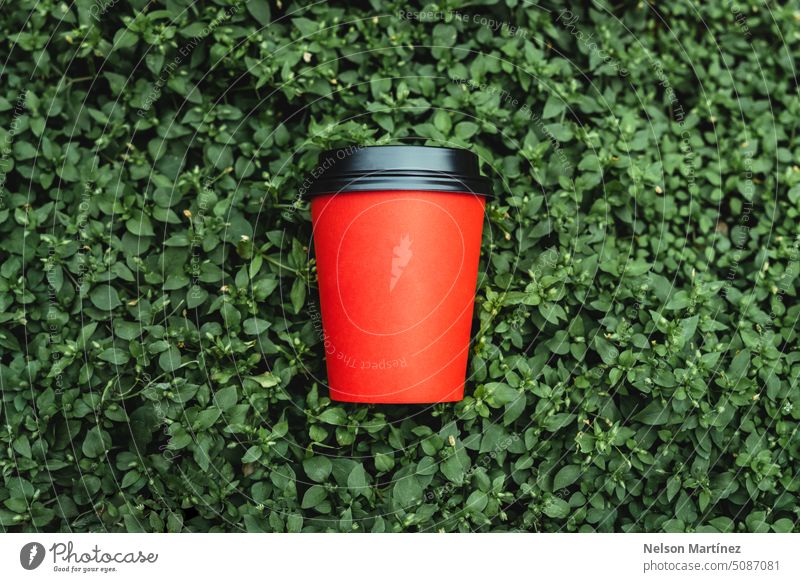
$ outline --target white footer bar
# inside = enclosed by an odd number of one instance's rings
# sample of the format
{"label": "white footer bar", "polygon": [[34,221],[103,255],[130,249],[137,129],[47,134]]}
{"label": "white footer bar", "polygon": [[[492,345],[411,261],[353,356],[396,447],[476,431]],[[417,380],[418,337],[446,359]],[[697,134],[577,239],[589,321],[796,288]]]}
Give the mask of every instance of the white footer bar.
{"label": "white footer bar", "polygon": [[547,580],[549,576],[566,576],[571,580],[585,575],[587,580],[639,581],[710,580],[800,580],[800,536],[796,534],[376,534],[7,534],[0,536],[0,572],[6,580],[99,580],[120,581],[165,580],[167,576],[198,576],[200,580],[239,580],[246,576],[268,581],[311,580],[312,575],[326,582],[356,582],[361,580],[406,581],[499,580],[508,575],[519,581]]}

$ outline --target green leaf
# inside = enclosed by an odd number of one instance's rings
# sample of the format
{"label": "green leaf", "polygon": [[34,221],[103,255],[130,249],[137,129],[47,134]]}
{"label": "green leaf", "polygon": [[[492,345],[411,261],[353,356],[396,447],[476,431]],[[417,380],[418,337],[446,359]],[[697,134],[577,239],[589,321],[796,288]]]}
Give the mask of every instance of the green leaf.
{"label": "green leaf", "polygon": [[366,473],[362,464],[360,463],[356,463],[348,476],[347,483],[348,489],[352,491],[354,496],[358,496],[361,495],[365,497],[369,497],[369,491]]}
{"label": "green leaf", "polygon": [[550,95],[545,104],[542,116],[543,119],[548,119],[559,116],[565,109],[565,104],[563,100],[556,95]]}
{"label": "green leaf", "polygon": [[667,500],[672,501],[680,490],[681,486],[681,481],[680,477],[676,476],[671,476],[667,483]]}
{"label": "green leaf", "polygon": [[14,144],[13,152],[16,159],[21,160],[27,160],[33,158],[37,156],[38,150],[34,146],[27,142],[21,141]]}
{"label": "green leaf", "polygon": [[666,424],[669,420],[670,415],[668,406],[659,401],[654,400],[646,406],[633,417],[633,419],[648,425],[655,425]]}
{"label": "green leaf", "polygon": [[464,481],[468,467],[464,464],[458,455],[454,454],[440,464],[440,469],[443,475],[451,482],[461,485]]}
{"label": "green leaf", "polygon": [[45,526],[53,520],[55,516],[55,512],[53,509],[46,507],[40,503],[35,503],[32,507],[30,512],[31,518],[31,524],[35,527],[40,528]]}
{"label": "green leaf", "polygon": [[236,386],[228,386],[230,387],[223,388],[217,391],[214,395],[214,399],[218,407],[223,411],[227,411],[237,403],[238,395]]}
{"label": "green leaf", "polygon": [[744,377],[749,369],[750,363],[750,352],[747,350],[741,350],[733,359],[727,373],[729,377],[736,381]]}
{"label": "green leaf", "polygon": [[573,421],[576,417],[576,415],[567,413],[558,413],[548,417],[544,421],[544,427],[551,432],[555,432],[565,427]]}
{"label": "green leaf", "polygon": [[570,141],[573,137],[573,133],[571,129],[565,125],[560,123],[555,123],[544,126],[547,133],[560,142],[566,142]]}
{"label": "green leaf", "polygon": [[246,5],[248,11],[256,20],[261,26],[266,26],[270,23],[271,17],[271,13],[269,4],[267,0],[247,0]]}
{"label": "green leaf", "polygon": [[347,424],[347,415],[343,409],[336,407],[327,409],[319,415],[318,420],[324,423],[340,426]]}
{"label": "green leaf", "polygon": [[306,297],[306,284],[303,280],[298,278],[294,282],[291,289],[290,296],[294,313],[299,314],[304,306]]}
{"label": "green leaf", "polygon": [[401,508],[408,508],[420,501],[422,496],[423,491],[416,477],[412,475],[408,475],[401,478],[396,481],[392,491],[392,497]]}
{"label": "green leaf", "polygon": [[249,318],[244,321],[243,327],[245,332],[249,335],[259,335],[265,332],[269,328],[271,324],[267,321],[262,319],[254,318]]}
{"label": "green leaf", "polygon": [[569,504],[565,501],[555,496],[548,496],[545,501],[542,508],[543,513],[550,518],[561,519],[565,518],[569,516],[570,508]]}
{"label": "green leaf", "polygon": [[497,406],[502,406],[512,402],[520,397],[520,393],[515,389],[503,383],[490,383],[485,386],[490,392],[492,399]]}
{"label": "green leaf", "polygon": [[466,511],[476,513],[482,512],[486,507],[488,503],[488,498],[485,492],[478,490],[472,492],[467,499],[465,507]]}
{"label": "green leaf", "polygon": [[11,526],[18,525],[17,517],[22,517],[15,513],[14,513],[0,509],[0,526],[8,527]]}
{"label": "green leaf", "polygon": [[193,430],[198,431],[206,430],[214,425],[221,415],[221,411],[217,408],[211,408],[209,409],[203,410],[198,413],[193,424]]}
{"label": "green leaf", "polygon": [[735,531],[735,526],[733,520],[728,517],[723,516],[719,516],[709,520],[709,524],[713,526],[717,531],[724,533],[729,533]]}
{"label": "green leaf", "polygon": [[263,388],[270,388],[276,386],[280,384],[280,378],[276,376],[270,372],[265,372],[257,376],[251,376],[250,379],[256,382]]}
{"label": "green leaf", "polygon": [[462,121],[455,126],[455,136],[460,139],[467,140],[471,138],[479,129],[478,125],[472,122],[468,121]]}
{"label": "green leaf", "polygon": [[609,342],[597,334],[594,339],[594,344],[603,362],[608,365],[614,365],[616,362],[620,352]]}
{"label": "green leaf", "polygon": [[451,47],[455,44],[457,36],[457,31],[455,27],[449,24],[438,23],[433,27],[433,44],[437,46]]}
{"label": "green leaf", "polygon": [[682,320],[680,326],[680,340],[679,345],[683,345],[693,338],[699,321],[699,316],[695,315],[695,316]]}
{"label": "green leaf", "polygon": [[375,453],[374,460],[376,469],[380,472],[386,472],[391,470],[395,467],[395,462],[392,456],[388,454],[380,453]]}
{"label": "green leaf", "polygon": [[139,480],[141,476],[138,472],[134,470],[135,471],[130,471],[125,474],[122,480],[121,485],[122,488],[127,488],[131,486]]}
{"label": "green leaf", "polygon": [[241,462],[244,463],[252,463],[259,460],[263,453],[261,448],[258,444],[253,446],[249,447],[245,453],[242,457]]}
{"label": "green leaf", "polygon": [[142,328],[140,324],[119,320],[114,321],[114,327],[115,335],[121,339],[127,341],[139,338],[142,334]]}
{"label": "green leaf", "polygon": [[204,289],[196,285],[192,285],[188,290],[186,296],[186,300],[187,308],[194,309],[203,304],[206,300],[208,296],[208,292]]}
{"label": "green leaf", "polygon": [[181,355],[179,349],[175,346],[170,345],[168,349],[162,352],[159,357],[158,362],[161,369],[166,372],[173,372],[178,369],[181,364]]}
{"label": "green leaf", "polygon": [[126,364],[130,359],[129,353],[120,348],[112,347],[100,352],[99,358],[102,360],[118,366]]}
{"label": "green leaf", "polygon": [[297,513],[293,513],[287,516],[287,532],[292,533],[298,533],[302,531],[303,523],[303,517]]}
{"label": "green leaf", "polygon": [[434,115],[433,121],[434,125],[438,130],[444,134],[448,134],[452,127],[452,122],[450,116],[448,112],[444,110],[438,110]]}
{"label": "green leaf", "polygon": [[24,433],[14,440],[14,444],[13,447],[15,451],[22,456],[30,459],[32,457],[29,439]]}
{"label": "green leaf", "polygon": [[553,485],[554,491],[570,486],[579,478],[582,472],[580,466],[576,465],[567,465],[558,471],[554,478]]}
{"label": "green leaf", "polygon": [[301,504],[301,509],[308,509],[316,507],[324,501],[327,496],[324,488],[319,485],[313,485],[304,494]]}
{"label": "green leaf", "polygon": [[686,531],[686,526],[684,521],[680,519],[670,519],[665,521],[662,527],[663,531],[667,533],[682,533]]}
{"label": "green leaf", "polygon": [[132,47],[136,45],[138,41],[137,35],[126,28],[120,28],[114,36],[112,43],[113,49],[118,51]]}
{"label": "green leaf", "polygon": [[108,432],[97,426],[95,426],[88,431],[83,441],[82,448],[83,454],[91,458],[96,458],[104,455],[111,445],[111,438]]}
{"label": "green leaf", "polygon": [[115,288],[109,285],[102,284],[104,285],[99,285],[93,289],[90,296],[93,305],[99,309],[106,311],[110,311],[123,304],[122,303]]}
{"label": "green leaf", "polygon": [[308,458],[303,461],[303,468],[307,476],[313,481],[320,483],[325,481],[331,473],[332,465],[328,458],[320,455]]}
{"label": "green leaf", "polygon": [[146,214],[137,211],[133,213],[132,217],[126,221],[127,229],[133,234],[137,236],[152,236],[155,234],[150,219]]}
{"label": "green leaf", "polygon": [[780,518],[773,523],[772,526],[773,531],[780,533],[788,533],[792,532],[795,528],[795,522],[788,518]]}

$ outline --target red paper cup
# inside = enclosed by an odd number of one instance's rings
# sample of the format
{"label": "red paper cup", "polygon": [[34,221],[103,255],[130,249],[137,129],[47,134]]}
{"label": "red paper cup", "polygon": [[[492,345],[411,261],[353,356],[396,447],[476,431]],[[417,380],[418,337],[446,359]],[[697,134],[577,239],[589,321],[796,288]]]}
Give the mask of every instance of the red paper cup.
{"label": "red paper cup", "polygon": [[323,334],[331,399],[340,401],[370,403],[429,403],[457,401],[463,398],[486,197],[489,193],[488,180],[479,174],[477,156],[466,150],[410,146],[375,146],[326,152],[321,158],[317,181],[311,186],[313,231],[318,272]]}

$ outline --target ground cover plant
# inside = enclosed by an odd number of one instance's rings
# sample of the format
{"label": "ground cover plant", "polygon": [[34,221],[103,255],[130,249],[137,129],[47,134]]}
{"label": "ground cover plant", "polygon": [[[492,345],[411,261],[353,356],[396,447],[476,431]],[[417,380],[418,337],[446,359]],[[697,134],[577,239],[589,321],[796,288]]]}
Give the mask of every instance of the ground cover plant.
{"label": "ground cover plant", "polygon": [[[800,53],[800,5],[737,2],[592,3],[591,8],[514,0],[427,5],[381,0],[342,3],[248,0],[20,0],[0,14],[0,525],[3,531],[635,531],[782,532],[798,530],[800,375],[797,290],[800,267],[797,60]],[[469,147],[478,153],[498,195],[487,208],[467,391],[463,402],[428,407],[339,405],[328,400],[308,204],[300,194],[323,148],[375,143],[415,143]]]}

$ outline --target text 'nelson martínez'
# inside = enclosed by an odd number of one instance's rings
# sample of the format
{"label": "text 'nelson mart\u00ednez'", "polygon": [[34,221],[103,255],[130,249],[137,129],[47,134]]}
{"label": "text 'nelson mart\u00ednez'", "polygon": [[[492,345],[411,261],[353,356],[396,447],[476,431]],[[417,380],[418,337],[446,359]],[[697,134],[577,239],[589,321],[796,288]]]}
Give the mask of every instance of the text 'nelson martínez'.
{"label": "text 'nelson mart\u00ednez'", "polygon": [[698,544],[688,544],[688,553],[685,545],[669,545],[660,543],[658,544],[644,544],[644,553],[660,553],[679,554],[683,553],[696,554],[741,554],[741,545],[724,545],[719,543],[706,545]]}

